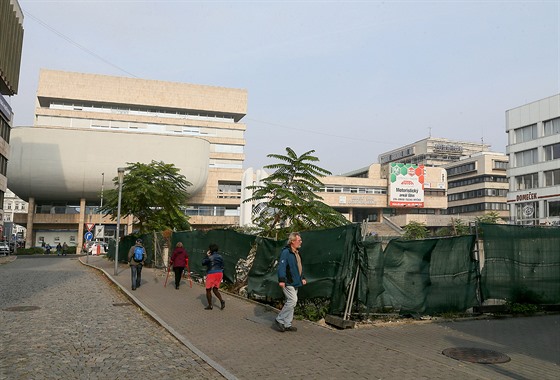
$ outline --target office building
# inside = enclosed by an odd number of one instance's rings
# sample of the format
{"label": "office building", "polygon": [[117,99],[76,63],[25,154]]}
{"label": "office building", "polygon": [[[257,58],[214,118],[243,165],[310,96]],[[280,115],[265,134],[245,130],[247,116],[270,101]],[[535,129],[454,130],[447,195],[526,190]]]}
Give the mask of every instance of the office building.
{"label": "office building", "polygon": [[478,152],[488,151],[490,146],[486,144],[452,140],[441,138],[429,137],[411,144],[383,153],[378,156],[378,162],[382,165],[395,162],[437,167],[441,167],[452,162],[454,162]]}
{"label": "office building", "polygon": [[507,201],[510,205],[510,218],[513,223],[525,225],[560,225],[560,93],[553,96],[514,108],[506,111],[506,131],[508,135],[508,144],[506,148],[509,159],[509,167],[507,171],[507,176],[509,180],[509,189]]}
{"label": "office building", "polygon": [[505,153],[489,152],[479,152],[443,167],[447,170],[448,184],[448,205],[446,214],[461,218],[482,216],[491,212],[495,212],[505,221],[509,221],[509,208],[507,201],[508,184],[506,173],[508,162],[508,157]]}

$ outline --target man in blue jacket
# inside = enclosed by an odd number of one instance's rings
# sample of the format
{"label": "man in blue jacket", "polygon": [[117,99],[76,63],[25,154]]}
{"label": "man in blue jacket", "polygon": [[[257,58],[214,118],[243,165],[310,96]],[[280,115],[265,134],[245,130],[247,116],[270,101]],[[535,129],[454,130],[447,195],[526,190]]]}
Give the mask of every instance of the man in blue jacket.
{"label": "man in blue jacket", "polygon": [[278,276],[279,286],[281,287],[286,298],[286,301],[281,311],[275,319],[275,326],[280,332],[289,331],[297,331],[296,327],[292,325],[294,310],[298,299],[297,294],[299,288],[307,283],[303,275],[301,260],[299,249],[303,243],[299,232],[291,232],[288,238],[288,245],[283,248],[280,255],[278,270]]}

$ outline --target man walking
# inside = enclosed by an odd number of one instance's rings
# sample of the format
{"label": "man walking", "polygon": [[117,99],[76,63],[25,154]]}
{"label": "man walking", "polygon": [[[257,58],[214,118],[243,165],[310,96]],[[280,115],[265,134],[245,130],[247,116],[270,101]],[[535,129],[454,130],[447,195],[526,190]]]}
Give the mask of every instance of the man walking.
{"label": "man walking", "polygon": [[146,258],[146,252],[142,244],[142,239],[137,239],[135,245],[130,248],[128,255],[128,260],[131,270],[132,290],[136,290],[141,284],[141,273],[144,262]]}
{"label": "man walking", "polygon": [[275,326],[280,332],[289,331],[297,331],[296,327],[292,325],[294,311],[298,298],[297,294],[299,288],[307,283],[303,275],[301,260],[299,249],[303,243],[299,232],[291,232],[288,238],[288,245],[283,248],[281,252],[278,268],[278,276],[279,286],[281,287],[286,298],[286,301],[281,311],[275,319]]}

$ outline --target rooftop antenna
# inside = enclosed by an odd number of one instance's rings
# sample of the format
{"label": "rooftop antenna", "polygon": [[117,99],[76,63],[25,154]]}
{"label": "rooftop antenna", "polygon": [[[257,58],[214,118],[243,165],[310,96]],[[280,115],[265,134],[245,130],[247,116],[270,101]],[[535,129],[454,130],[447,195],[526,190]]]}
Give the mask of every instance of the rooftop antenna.
{"label": "rooftop antenna", "polygon": [[429,138],[431,138],[431,129],[433,128],[429,127],[428,126],[429,132]]}

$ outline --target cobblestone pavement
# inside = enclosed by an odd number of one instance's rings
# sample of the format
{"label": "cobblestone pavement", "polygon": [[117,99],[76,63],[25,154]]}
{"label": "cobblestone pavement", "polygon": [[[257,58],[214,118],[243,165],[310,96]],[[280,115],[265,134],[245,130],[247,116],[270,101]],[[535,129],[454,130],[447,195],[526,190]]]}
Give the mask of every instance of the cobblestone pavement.
{"label": "cobblestone pavement", "polygon": [[[125,366],[130,366],[130,345],[113,337],[121,332],[122,338],[128,335],[132,321],[140,320],[151,329],[155,339],[148,338],[147,327],[138,327],[142,332],[135,340],[145,345],[150,354],[141,354],[148,374],[158,374],[163,379],[216,377],[218,372],[228,379],[419,379],[556,379],[560,377],[560,315],[494,320],[478,320],[444,323],[415,323],[378,326],[348,330],[336,330],[305,321],[296,321],[297,332],[280,333],[271,328],[276,312],[259,304],[224,293],[226,309],[203,310],[206,303],[203,287],[196,283],[191,287],[184,279],[178,291],[173,285],[164,287],[165,275],[162,271],[144,267],[142,274],[142,286],[131,292],[130,271],[126,265],[119,265],[115,275],[113,263],[103,257],[81,257],[83,263],[97,268],[119,287],[138,308],[131,306],[124,307],[102,306],[108,303],[128,302],[117,292],[102,292],[109,301],[96,301],[100,306],[94,311],[82,300],[73,300],[76,317],[70,325],[52,304],[61,302],[56,298],[63,296],[55,291],[47,298],[41,294],[45,291],[34,281],[23,281],[17,294],[24,294],[32,300],[21,299],[8,305],[38,305],[61,315],[53,320],[48,313],[34,319],[34,323],[49,317],[50,332],[40,332],[44,336],[53,336],[52,332],[61,327],[78,342],[64,347],[66,355],[75,364],[72,368],[58,360],[59,367],[69,371],[69,378],[123,378],[127,372],[119,372],[120,377],[112,375]],[[82,288],[77,294],[88,302],[95,292],[92,287],[105,289],[106,285],[99,278],[85,286],[83,277],[97,279],[85,267],[72,265],[51,280],[51,289],[59,282],[69,285],[67,289]],[[442,354],[445,349],[460,347],[488,349],[510,356],[511,362],[497,364],[479,364],[456,360]],[[0,284],[3,288],[22,279],[31,260],[18,260],[0,267]],[[177,363],[164,365],[162,358],[171,357],[178,349],[175,341],[153,325],[152,321],[140,316],[140,310],[149,315],[184,345],[181,352],[188,370],[177,370]],[[24,378],[24,370],[34,368],[28,361],[20,365],[18,360],[11,358],[8,365],[4,364],[4,353],[0,352],[2,363],[0,369]],[[3,299],[0,308],[3,325],[8,317],[24,321],[25,315],[43,310],[17,313],[3,311],[6,307]],[[36,358],[50,352],[37,343],[28,345],[28,351],[40,365],[50,365]],[[88,341],[99,342],[98,335],[106,337],[104,348],[111,350],[111,358],[120,355],[120,361],[97,355],[102,347]],[[92,315],[122,320],[125,326],[106,323],[100,325]],[[10,346],[16,344],[17,332],[2,332]],[[5,279],[8,267],[17,268],[15,278]],[[35,274],[44,275],[45,269],[28,269]],[[20,357],[22,351],[12,347],[8,350]],[[34,336],[31,332],[20,342],[27,343]],[[116,349],[109,342],[116,341],[123,346]],[[84,331],[89,334],[89,338],[83,339]],[[51,270],[56,271],[56,263]]]}
{"label": "cobblestone pavement", "polygon": [[159,379],[216,379],[223,378],[220,373],[191,351],[143,312],[124,295],[99,271],[80,264],[76,257],[19,257],[14,261],[0,266],[0,379],[136,379],[140,378]]}

